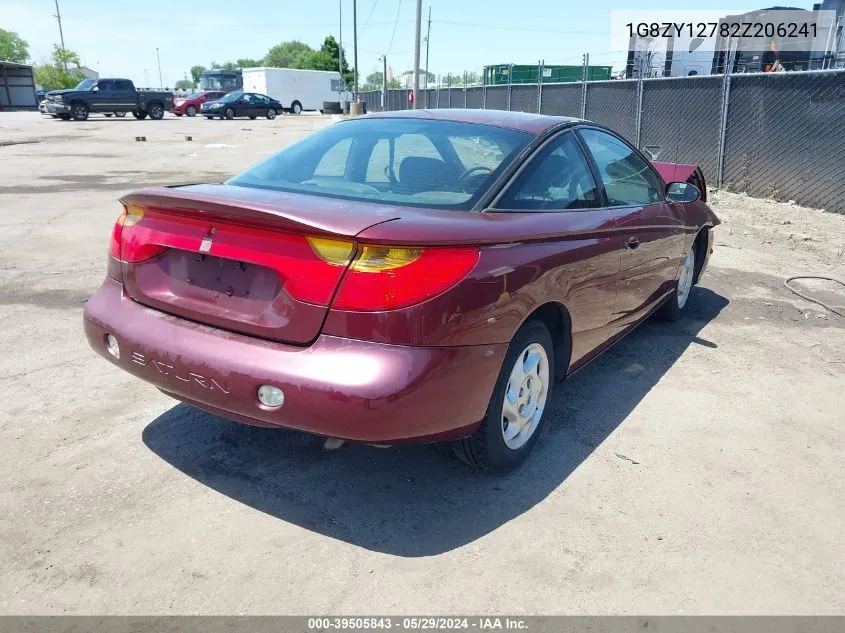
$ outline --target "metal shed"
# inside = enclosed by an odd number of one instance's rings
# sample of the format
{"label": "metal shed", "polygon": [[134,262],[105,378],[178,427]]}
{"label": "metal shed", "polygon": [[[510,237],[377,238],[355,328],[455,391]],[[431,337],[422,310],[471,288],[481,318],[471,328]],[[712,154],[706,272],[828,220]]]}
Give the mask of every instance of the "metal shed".
{"label": "metal shed", "polygon": [[0,60],[0,107],[7,108],[37,109],[36,88],[32,66],[4,61]]}

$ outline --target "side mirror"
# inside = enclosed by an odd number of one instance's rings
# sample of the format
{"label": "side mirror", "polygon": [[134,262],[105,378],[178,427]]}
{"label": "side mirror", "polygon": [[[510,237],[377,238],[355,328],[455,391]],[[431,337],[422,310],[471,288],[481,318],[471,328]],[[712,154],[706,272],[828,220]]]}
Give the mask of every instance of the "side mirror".
{"label": "side mirror", "polygon": [[691,203],[697,201],[700,197],[700,191],[693,185],[686,182],[672,182],[667,185],[665,196],[667,201],[679,203]]}

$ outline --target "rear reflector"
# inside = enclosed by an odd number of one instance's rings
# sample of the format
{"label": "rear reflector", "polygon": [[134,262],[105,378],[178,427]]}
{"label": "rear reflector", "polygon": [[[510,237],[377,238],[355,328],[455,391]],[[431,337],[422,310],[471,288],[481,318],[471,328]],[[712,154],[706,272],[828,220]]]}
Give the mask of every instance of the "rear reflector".
{"label": "rear reflector", "polygon": [[471,272],[479,258],[479,249],[472,247],[444,248],[405,248],[385,246],[363,246],[344,277],[340,288],[332,304],[333,309],[356,311],[381,311],[409,307],[440,294],[457,284]]}

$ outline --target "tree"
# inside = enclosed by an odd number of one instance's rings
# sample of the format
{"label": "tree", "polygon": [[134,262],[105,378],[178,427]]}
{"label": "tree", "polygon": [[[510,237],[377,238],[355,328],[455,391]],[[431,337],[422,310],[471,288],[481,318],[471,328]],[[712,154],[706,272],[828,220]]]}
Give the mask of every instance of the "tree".
{"label": "tree", "polygon": [[[427,72],[421,68],[420,73],[420,81],[421,85],[423,84],[425,79],[426,75],[428,76],[428,82],[431,83],[435,82],[436,80],[435,74],[431,72]],[[413,70],[408,70],[404,72],[403,71],[402,76],[411,75],[413,74]]]}
{"label": "tree", "polygon": [[[363,84],[358,87],[362,91],[383,90],[383,72],[379,71],[375,71],[367,76]],[[401,83],[395,78],[388,79],[388,89],[400,88],[402,87]]]}
{"label": "tree", "polygon": [[80,69],[81,63],[78,55],[73,51],[54,45],[50,63],[34,67],[36,83],[47,90],[73,88],[85,77]]}
{"label": "tree", "polygon": [[28,43],[13,32],[7,31],[0,29],[0,60],[7,61],[14,63],[25,63],[29,58]]}
{"label": "tree", "polygon": [[190,73],[192,78],[195,85],[199,85],[201,73],[207,69],[203,66],[199,65],[191,66]]}
{"label": "tree", "polygon": [[247,58],[241,58],[236,61],[237,67],[242,68],[246,68],[261,67],[263,64],[263,60],[258,60]]}
{"label": "tree", "polygon": [[291,40],[293,41],[284,42],[271,48],[265,57],[264,62],[267,66],[285,68],[307,68],[304,64],[304,58],[310,54],[315,52],[310,46],[298,40]]}
{"label": "tree", "polygon": [[173,89],[180,90],[178,89],[185,90],[191,90],[195,88],[195,83],[188,79],[183,79],[176,82]]}

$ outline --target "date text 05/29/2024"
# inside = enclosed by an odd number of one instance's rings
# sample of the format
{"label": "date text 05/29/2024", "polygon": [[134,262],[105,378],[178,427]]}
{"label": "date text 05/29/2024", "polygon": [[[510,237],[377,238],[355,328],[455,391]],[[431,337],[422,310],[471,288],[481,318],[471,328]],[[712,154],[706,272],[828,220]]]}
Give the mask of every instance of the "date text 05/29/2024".
{"label": "date text 05/29/2024", "polygon": [[451,631],[466,630],[483,632],[505,630],[528,631],[528,624],[523,618],[480,616],[476,617],[387,617],[317,617],[308,619],[308,631],[314,632],[344,630],[388,630],[411,631]]}

